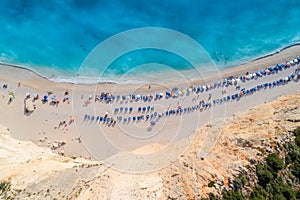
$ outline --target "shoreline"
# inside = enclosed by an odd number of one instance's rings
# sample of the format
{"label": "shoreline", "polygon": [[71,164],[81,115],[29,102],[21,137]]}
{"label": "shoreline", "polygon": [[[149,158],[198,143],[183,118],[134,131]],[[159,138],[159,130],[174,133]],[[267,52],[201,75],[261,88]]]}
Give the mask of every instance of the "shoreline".
{"label": "shoreline", "polygon": [[[103,85],[107,84],[126,85],[137,85],[150,83],[146,81],[143,83],[144,82],[139,82],[133,83],[133,80],[128,80],[128,83],[119,83],[115,81],[107,81],[89,82],[91,83],[85,82],[79,82],[71,81],[77,78],[75,77],[63,77],[60,82],[59,78],[60,77],[54,78],[59,80],[54,80],[48,76],[44,75],[29,67],[27,67],[23,65],[16,64],[3,62],[0,62],[0,66],[3,66],[10,67],[26,71],[34,74],[40,78],[55,83],[70,84],[75,85],[73,84],[84,85],[96,85],[98,84]],[[222,69],[219,70],[220,74],[226,73],[228,71],[242,72],[245,71],[241,69],[241,66],[244,66],[248,64],[263,60],[264,59],[271,57],[286,51],[294,47],[298,47],[300,46],[300,42],[296,42],[296,43],[291,44],[265,55],[263,55],[245,62],[240,63],[235,66],[231,67],[226,67]],[[97,77],[82,77],[80,78],[87,79],[92,79],[96,78],[97,80]],[[204,75],[212,76],[211,75],[213,74],[210,73],[216,73],[214,72],[209,72],[209,73]],[[201,82],[203,80],[192,80],[192,82],[196,82],[200,81]],[[193,71],[191,70],[178,70],[181,71]],[[252,69],[248,68],[249,72]],[[263,68],[268,66],[263,66],[265,67],[260,67]],[[174,82],[176,81],[171,81]]]}
{"label": "shoreline", "polygon": [[237,65],[242,65],[246,64],[250,62],[252,62],[266,58],[273,56],[281,52],[293,47],[298,46],[300,45],[300,42],[296,42],[296,43],[291,44],[279,49],[274,51],[271,53],[261,56],[260,56],[249,61],[244,62]]}

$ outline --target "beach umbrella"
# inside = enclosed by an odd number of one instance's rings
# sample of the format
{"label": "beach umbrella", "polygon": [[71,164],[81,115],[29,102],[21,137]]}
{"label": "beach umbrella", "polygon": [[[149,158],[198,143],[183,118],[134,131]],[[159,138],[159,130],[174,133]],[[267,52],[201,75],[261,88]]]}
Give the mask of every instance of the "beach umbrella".
{"label": "beach umbrella", "polygon": [[286,62],[286,66],[289,67],[291,64],[288,62]]}
{"label": "beach umbrella", "polygon": [[177,88],[173,88],[171,91],[175,93],[178,93],[179,89]]}
{"label": "beach umbrella", "polygon": [[190,88],[188,88],[188,92],[192,92],[192,89]]}
{"label": "beach umbrella", "polygon": [[186,93],[186,90],[184,89],[183,88],[181,92],[184,94]]}
{"label": "beach umbrella", "polygon": [[292,66],[294,63],[292,59],[291,61],[289,61]]}
{"label": "beach umbrella", "polygon": [[27,92],[26,95],[26,97],[30,97],[30,93]]}
{"label": "beach umbrella", "polygon": [[294,59],[294,63],[297,63],[299,61],[296,59]]}

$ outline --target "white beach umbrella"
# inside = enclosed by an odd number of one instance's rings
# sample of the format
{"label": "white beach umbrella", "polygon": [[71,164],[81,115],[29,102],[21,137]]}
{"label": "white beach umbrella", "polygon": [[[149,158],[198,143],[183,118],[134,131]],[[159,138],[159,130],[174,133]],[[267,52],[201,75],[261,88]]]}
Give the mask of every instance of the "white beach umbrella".
{"label": "white beach umbrella", "polygon": [[294,59],[294,63],[297,63],[299,61],[296,59]]}

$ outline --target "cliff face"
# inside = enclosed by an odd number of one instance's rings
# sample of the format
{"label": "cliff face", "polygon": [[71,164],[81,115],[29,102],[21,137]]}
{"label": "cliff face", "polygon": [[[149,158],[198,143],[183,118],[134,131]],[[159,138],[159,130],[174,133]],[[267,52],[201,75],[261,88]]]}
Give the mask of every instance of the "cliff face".
{"label": "cliff face", "polygon": [[[139,199],[195,199],[204,196],[209,192],[218,193],[232,186],[232,179],[240,172],[249,172],[250,177],[253,170],[253,165],[264,157],[264,152],[272,152],[278,144],[290,139],[292,135],[288,132],[300,125],[300,94],[282,97],[275,101],[255,107],[247,111],[221,121],[215,121],[198,129],[194,135],[195,139],[193,144],[188,149],[178,160],[171,165],[156,172],[145,174],[125,174],[106,167],[97,162],[67,158],[53,154],[50,150],[39,147],[30,142],[18,141],[11,138],[5,128],[0,127],[0,180],[10,180],[12,185],[9,195],[22,199],[54,199]],[[206,185],[211,181],[215,181],[215,186],[210,188]],[[253,183],[255,183],[256,178],[252,176]]]}

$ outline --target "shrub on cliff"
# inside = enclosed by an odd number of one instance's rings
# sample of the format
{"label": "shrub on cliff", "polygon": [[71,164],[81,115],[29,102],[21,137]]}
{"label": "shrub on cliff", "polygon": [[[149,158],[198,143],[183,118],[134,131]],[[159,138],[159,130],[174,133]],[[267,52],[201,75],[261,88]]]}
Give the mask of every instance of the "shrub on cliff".
{"label": "shrub on cliff", "polygon": [[264,188],[259,185],[257,185],[253,190],[251,193],[250,198],[252,200],[265,200],[267,196],[267,193]]}
{"label": "shrub on cliff", "polygon": [[294,176],[298,178],[300,178],[300,162],[297,160],[291,168],[291,171]]}
{"label": "shrub on cliff", "polygon": [[273,154],[269,154],[266,159],[266,161],[269,167],[270,165],[271,169],[275,171],[276,172],[277,172],[282,169],[283,169],[285,165],[284,164],[283,160],[279,158],[279,156],[275,153],[271,153]]}
{"label": "shrub on cliff", "polygon": [[6,192],[10,187],[10,183],[8,182],[0,182],[0,195]]}
{"label": "shrub on cliff", "polygon": [[300,127],[299,127],[297,128],[293,131],[293,132],[296,138],[295,143],[296,141],[297,146],[300,147]]}
{"label": "shrub on cliff", "polygon": [[274,179],[274,177],[272,173],[268,168],[266,165],[262,164],[258,164],[256,167],[256,171],[258,179],[258,181],[261,186],[266,186],[270,181]]}
{"label": "shrub on cliff", "polygon": [[223,198],[221,199],[226,200],[243,200],[245,199],[242,194],[238,191],[232,190],[228,190],[230,191],[227,191],[222,194]]}

